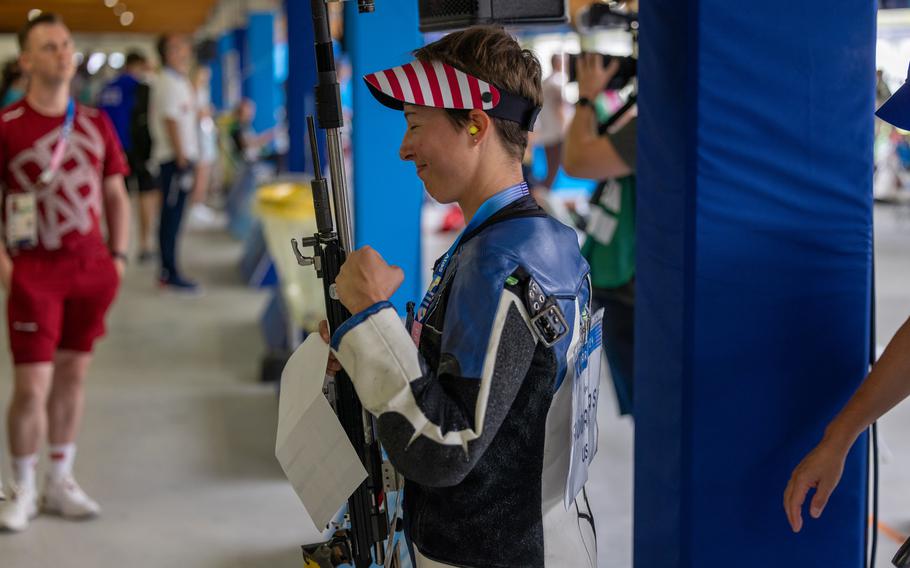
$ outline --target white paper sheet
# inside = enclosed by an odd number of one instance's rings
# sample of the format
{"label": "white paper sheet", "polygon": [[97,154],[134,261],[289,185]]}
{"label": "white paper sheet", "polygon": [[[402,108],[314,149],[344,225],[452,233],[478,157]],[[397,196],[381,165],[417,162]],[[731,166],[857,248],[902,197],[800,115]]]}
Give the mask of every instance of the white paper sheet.
{"label": "white paper sheet", "polygon": [[329,348],[317,334],[310,334],[306,341],[296,350],[287,363],[282,374],[276,449],[276,455],[286,475],[318,530],[323,530],[354,491],[367,476],[366,472],[329,403],[325,398],[322,391]]}

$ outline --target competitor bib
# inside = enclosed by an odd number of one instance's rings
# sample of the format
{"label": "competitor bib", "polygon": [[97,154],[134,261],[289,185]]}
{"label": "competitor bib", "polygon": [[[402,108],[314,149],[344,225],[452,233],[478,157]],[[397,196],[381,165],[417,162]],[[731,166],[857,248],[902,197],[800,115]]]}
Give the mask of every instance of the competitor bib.
{"label": "competitor bib", "polygon": [[587,327],[586,339],[577,349],[573,390],[570,466],[566,483],[565,504],[567,510],[588,479],[588,469],[592,462],[597,450],[598,438],[597,411],[601,373],[603,366],[602,323],[604,312],[602,308],[592,316],[588,324],[582,324]]}
{"label": "competitor bib", "polygon": [[9,194],[6,199],[6,241],[10,250],[32,248],[38,244],[37,216],[37,199],[34,193],[23,193]]}

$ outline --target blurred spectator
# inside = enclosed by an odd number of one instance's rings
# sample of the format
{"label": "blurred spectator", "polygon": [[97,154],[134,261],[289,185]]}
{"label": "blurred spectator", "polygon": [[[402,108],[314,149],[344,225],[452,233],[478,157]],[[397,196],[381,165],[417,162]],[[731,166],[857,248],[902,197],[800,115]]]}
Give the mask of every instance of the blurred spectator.
{"label": "blurred spectator", "polygon": [[876,106],[879,107],[890,98],[892,94],[890,89],[883,78],[883,70],[879,69],[876,72]]}
{"label": "blurred spectator", "polygon": [[76,73],[71,83],[71,91],[75,99],[79,102],[86,105],[90,105],[94,103],[94,89],[92,76],[88,70],[88,60],[87,58],[76,68]]}
{"label": "blurred spectator", "polygon": [[616,391],[620,414],[631,414],[633,409],[635,262],[636,121],[634,108],[628,109],[614,124],[610,131],[601,134],[597,107],[607,86],[618,70],[618,64],[615,60],[604,70],[602,55],[588,54],[578,59],[577,68],[579,100],[565,139],[564,168],[569,175],[601,181],[592,199],[591,215],[586,228],[587,236],[582,251],[590,265],[595,308],[605,309],[603,323],[603,343]]}
{"label": "blurred spectator", "polygon": [[195,174],[194,187],[191,195],[190,222],[202,225],[211,225],[215,220],[215,214],[206,204],[209,188],[211,184],[213,165],[217,157],[217,135],[213,115],[209,84],[211,79],[211,69],[206,65],[199,65],[193,71],[191,78],[197,105],[198,119],[199,157],[195,167]]}
{"label": "blurred spectator", "polygon": [[10,105],[24,97],[27,84],[27,79],[16,58],[8,61],[4,64],[0,81],[0,109]]}
{"label": "blurred spectator", "polygon": [[191,82],[188,76],[192,62],[192,46],[187,36],[175,34],[165,34],[158,40],[157,49],[164,67],[152,85],[149,123],[153,142],[152,155],[159,168],[159,186],[163,192],[159,229],[160,268],[159,283],[163,288],[175,292],[195,294],[200,290],[196,283],[185,278],[178,268],[177,255],[180,231],[186,201],[194,186],[194,164],[199,159],[198,106]]}
{"label": "blurred spectator", "polygon": [[3,187],[4,237],[0,242],[0,282],[7,295],[8,338],[14,364],[13,392],[7,414],[9,445],[15,481],[11,500],[0,505],[0,530],[23,531],[39,512],[36,466],[43,437],[49,443],[47,481],[40,502],[42,511],[77,519],[98,515],[101,507],[79,487],[73,476],[77,437],[85,406],[84,388],[95,342],[105,334],[105,316],[116,295],[124,270],[129,228],[129,203],[122,179],[128,168],[109,118],[101,111],[74,102],[70,88],[74,71],[72,35],[61,19],[48,11],[30,20],[19,33],[20,62],[29,79],[27,96],[0,113],[0,183]]}
{"label": "blurred spectator", "polygon": [[267,130],[257,135],[252,126],[256,111],[255,103],[248,99],[243,99],[234,110],[234,120],[231,125],[229,132],[232,143],[233,157],[238,163],[253,163],[259,160],[264,149],[274,136],[273,130]]}
{"label": "blurred spectator", "polygon": [[561,161],[562,145],[566,129],[567,115],[563,93],[567,78],[563,70],[564,66],[564,54],[558,53],[551,57],[553,72],[542,82],[543,105],[535,129],[535,142],[544,148],[547,165],[546,175],[541,184],[548,189],[552,187],[558,173]]}
{"label": "blurred spectator", "polygon": [[145,56],[134,51],[127,55],[123,72],[118,78],[106,85],[99,95],[99,105],[111,118],[129,162],[130,174],[126,179],[127,189],[138,194],[139,206],[139,262],[144,263],[154,258],[152,233],[160,204],[160,192],[155,179],[147,168],[151,155],[151,138],[148,121],[150,90],[146,82],[151,70],[150,64]]}

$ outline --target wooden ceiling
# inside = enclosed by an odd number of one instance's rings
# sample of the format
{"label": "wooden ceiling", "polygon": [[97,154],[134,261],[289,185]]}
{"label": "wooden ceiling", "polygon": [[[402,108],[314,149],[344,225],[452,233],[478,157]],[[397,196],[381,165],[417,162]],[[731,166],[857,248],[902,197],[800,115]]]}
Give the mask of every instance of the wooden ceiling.
{"label": "wooden ceiling", "polygon": [[204,24],[217,0],[118,0],[135,16],[132,25],[122,26],[119,18],[112,9],[106,6],[104,0],[0,0],[0,32],[16,32],[26,20],[30,10],[35,9],[60,14],[73,32],[103,33],[107,32],[157,34],[165,32],[191,33]]}
{"label": "wooden ceiling", "polygon": [[[119,0],[134,16],[134,20],[130,26],[122,26],[119,19],[112,9],[107,7],[104,0],[0,0],[0,33],[16,32],[26,20],[30,9],[54,12],[62,16],[73,32],[102,33],[108,32],[154,34],[167,32],[192,33],[204,24],[218,0]],[[574,16],[580,8],[598,0],[569,0],[569,15]]]}

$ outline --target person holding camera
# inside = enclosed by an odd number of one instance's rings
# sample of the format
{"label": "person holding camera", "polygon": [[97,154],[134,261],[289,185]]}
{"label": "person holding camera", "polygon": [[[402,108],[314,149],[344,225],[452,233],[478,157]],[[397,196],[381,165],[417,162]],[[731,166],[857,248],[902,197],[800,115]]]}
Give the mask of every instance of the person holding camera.
{"label": "person holding camera", "polygon": [[576,74],[579,90],[579,99],[564,142],[563,167],[568,174],[576,177],[601,180],[592,199],[591,214],[586,227],[587,238],[581,251],[590,264],[595,307],[601,307],[605,310],[603,322],[604,349],[609,363],[621,416],[633,412],[633,364],[635,245],[635,204],[636,122],[634,106],[618,118],[607,133],[601,134],[597,106],[600,98],[620,69],[620,60],[614,57],[606,67],[602,55],[589,53],[577,57]]}

